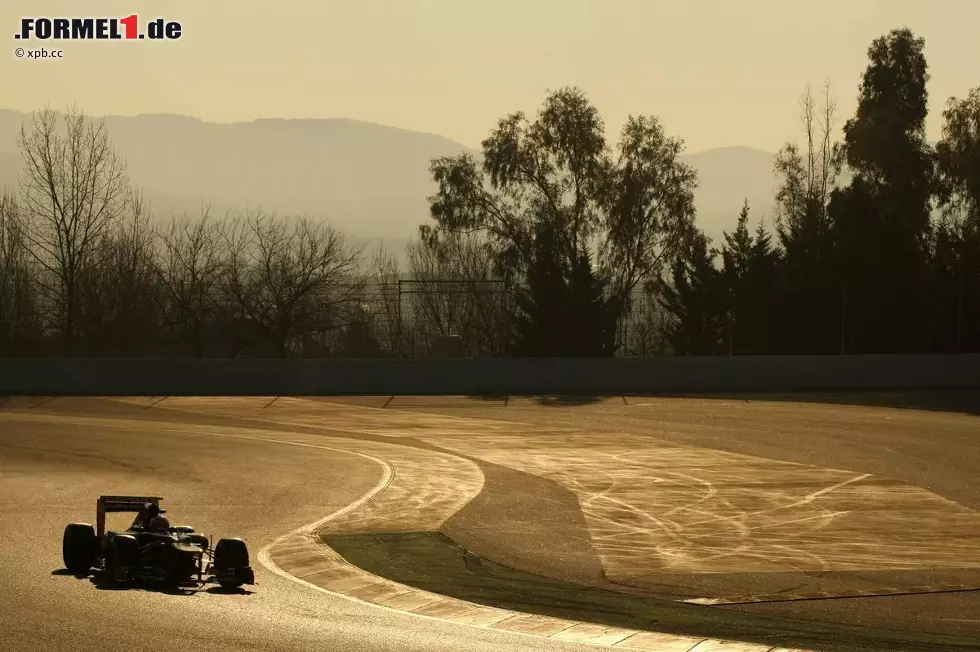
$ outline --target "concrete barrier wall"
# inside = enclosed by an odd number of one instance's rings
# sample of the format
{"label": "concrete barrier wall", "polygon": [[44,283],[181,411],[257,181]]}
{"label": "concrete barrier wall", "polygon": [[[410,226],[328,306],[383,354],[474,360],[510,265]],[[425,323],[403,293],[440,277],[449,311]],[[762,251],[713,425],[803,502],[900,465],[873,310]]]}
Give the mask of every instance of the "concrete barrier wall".
{"label": "concrete barrier wall", "polygon": [[980,388],[980,355],[965,355],[877,356],[747,356],[743,357],[570,359],[286,360],[0,359],[0,394],[41,395],[349,395],[436,394],[477,395],[562,394],[615,394],[686,392],[821,391]]}

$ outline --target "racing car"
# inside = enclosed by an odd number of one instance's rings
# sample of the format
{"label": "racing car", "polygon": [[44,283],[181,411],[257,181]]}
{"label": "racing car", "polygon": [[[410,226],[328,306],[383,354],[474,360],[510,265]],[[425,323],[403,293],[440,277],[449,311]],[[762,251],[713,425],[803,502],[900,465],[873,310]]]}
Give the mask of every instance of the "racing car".
{"label": "racing car", "polygon": [[[187,525],[170,527],[163,531],[151,531],[147,526],[151,513],[159,513],[162,498],[150,496],[100,496],[97,501],[96,528],[87,523],[71,523],[64,529],[62,553],[65,566],[72,573],[86,575],[94,570],[103,572],[111,582],[121,584],[133,581],[162,581],[179,585],[191,583],[201,585],[213,581],[225,588],[238,588],[246,584],[255,584],[253,571],[249,564],[249,554],[245,542],[238,538],[222,538],[212,547],[210,539]],[[106,513],[135,512],[137,516],[126,531],[106,531]]]}

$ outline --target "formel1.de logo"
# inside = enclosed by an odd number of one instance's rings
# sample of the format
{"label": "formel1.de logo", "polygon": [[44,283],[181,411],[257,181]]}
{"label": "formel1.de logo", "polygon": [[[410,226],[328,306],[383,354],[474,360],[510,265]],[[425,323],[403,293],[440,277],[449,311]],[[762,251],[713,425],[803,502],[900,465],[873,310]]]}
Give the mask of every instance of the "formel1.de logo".
{"label": "formel1.de logo", "polygon": [[158,40],[178,40],[182,34],[182,25],[178,22],[160,17],[142,23],[138,15],[135,14],[120,18],[72,18],[26,17],[21,19],[20,31],[14,34],[14,38],[20,40],[133,40],[145,39]]}

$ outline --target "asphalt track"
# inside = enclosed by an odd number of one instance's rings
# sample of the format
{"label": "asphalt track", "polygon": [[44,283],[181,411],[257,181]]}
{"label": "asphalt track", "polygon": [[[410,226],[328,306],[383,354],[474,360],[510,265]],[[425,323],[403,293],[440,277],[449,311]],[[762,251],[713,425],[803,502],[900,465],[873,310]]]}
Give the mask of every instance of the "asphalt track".
{"label": "asphalt track", "polygon": [[[320,411],[283,402],[277,414],[269,401],[169,399],[161,406],[155,400],[11,399],[0,412],[0,648],[13,650],[158,649],[176,643],[202,650],[580,650],[582,645],[419,617],[307,589],[257,563],[257,551],[279,537],[352,504],[378,484],[384,470],[364,455],[372,446],[389,454],[400,474],[384,497],[338,521],[335,533],[445,531],[466,548],[525,572],[660,598],[720,601],[710,612],[755,619],[768,614],[876,627],[883,635],[919,631],[949,634],[954,644],[920,642],[873,649],[980,649],[980,622],[980,563],[976,538],[980,497],[980,419],[970,415],[730,401],[617,400],[543,406],[540,401],[487,402],[422,398],[345,400],[356,405],[319,404]],[[60,534],[66,522],[94,519],[94,498],[101,493],[163,494],[174,518],[217,536],[241,536],[250,542],[259,585],[246,594],[111,590],[60,572]],[[594,541],[589,549],[554,549],[543,530],[498,497],[533,489],[559,496],[543,527],[564,533],[563,541],[581,540],[577,527]],[[665,481],[652,458],[642,458],[643,437],[657,442],[659,459],[672,450],[671,467],[697,470],[696,481]],[[778,545],[751,529],[802,519],[822,527],[781,533]],[[671,536],[651,539],[644,528],[622,529],[639,514],[656,514]],[[954,586],[968,590],[875,596],[874,589]],[[745,520],[789,505],[800,515],[745,524]],[[241,438],[232,427],[268,428],[267,435]],[[420,483],[428,477],[451,478],[452,491]],[[860,534],[873,554],[843,546]],[[558,441],[567,442],[561,456],[542,454]],[[704,554],[721,547],[743,550],[743,555]],[[831,640],[824,649],[863,649]],[[830,599],[814,600],[818,587],[830,587]],[[778,492],[759,479],[778,475]],[[739,477],[711,474],[735,466]],[[799,500],[789,491],[806,477]],[[866,597],[843,597],[857,585]],[[378,442],[403,437],[403,447]],[[450,463],[451,453],[472,464]],[[281,415],[263,424],[264,413]]]}
{"label": "asphalt track", "polygon": [[[382,610],[309,591],[260,567],[254,557],[260,545],[354,501],[375,483],[380,472],[371,463],[352,455],[259,441],[225,440],[200,437],[176,415],[166,415],[171,425],[96,429],[63,424],[8,422],[0,425],[0,513],[2,517],[0,592],[0,648],[13,651],[88,650],[160,650],[175,647],[204,651],[283,650],[385,651],[402,650],[572,650],[581,648],[499,632],[472,629]],[[251,543],[259,584],[247,595],[213,593],[173,594],[151,590],[102,590],[90,582],[60,573],[60,534],[66,522],[93,520],[96,495],[133,492],[163,495],[174,517],[215,535],[241,536]]]}

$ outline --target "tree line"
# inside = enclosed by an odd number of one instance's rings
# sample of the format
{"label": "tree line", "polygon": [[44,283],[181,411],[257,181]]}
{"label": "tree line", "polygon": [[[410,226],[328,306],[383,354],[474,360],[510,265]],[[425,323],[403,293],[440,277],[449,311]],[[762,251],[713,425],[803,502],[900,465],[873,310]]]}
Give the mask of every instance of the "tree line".
{"label": "tree line", "polygon": [[673,349],[682,354],[769,353],[843,354],[864,353],[980,352],[980,88],[972,89],[964,99],[950,98],[945,109],[942,139],[933,147],[925,137],[928,74],[923,40],[903,28],[875,40],[869,50],[869,63],[861,81],[856,114],[843,125],[843,142],[833,142],[834,103],[827,92],[819,104],[808,91],[803,100],[806,146],[786,145],[777,156],[776,171],[781,181],[776,200],[778,211],[774,234],[761,227],[751,230],[747,205],[719,248],[713,248],[697,232],[673,264],[665,297],[669,312],[676,317],[667,330]]}
{"label": "tree line", "polygon": [[801,103],[806,143],[785,145],[775,159],[777,217],[772,228],[753,222],[748,204],[717,246],[696,225],[693,204],[696,174],[679,160],[682,142],[667,136],[656,117],[629,117],[615,151],[606,146],[599,114],[577,88],[551,93],[535,122],[518,112],[501,120],[483,146],[483,163],[469,156],[440,159],[431,167],[440,190],[432,199],[433,226],[422,226],[422,238],[435,247],[446,234],[483,233],[502,277],[516,280],[515,351],[529,355],[611,355],[617,348],[617,327],[629,317],[637,296],[647,299],[646,332],[654,341],[652,349],[682,355],[980,352],[980,87],[947,103],[942,140],[934,147],[926,139],[928,69],[922,40],[907,29],[897,29],[873,41],[859,90],[857,113],[843,124],[843,141],[836,141],[836,107],[827,86],[819,99],[808,88]]}
{"label": "tree line", "polygon": [[873,41],[858,94],[858,109],[836,141],[836,107],[827,86],[818,98],[807,88],[801,103],[805,142],[783,146],[776,158],[776,220],[768,227],[746,202],[721,242],[713,244],[697,225],[694,204],[697,174],[681,160],[683,141],[669,136],[656,116],[630,116],[612,147],[598,111],[579,88],[551,91],[534,120],[519,112],[502,118],[483,142],[481,154],[434,159],[430,168],[437,190],[430,200],[431,218],[407,252],[408,268],[401,271],[392,253],[381,249],[369,257],[324,221],[252,211],[155,221],[103,127],[77,110],[38,112],[17,139],[25,166],[18,193],[0,197],[0,356],[346,356],[431,355],[437,336],[461,336],[466,355],[607,356],[628,351],[644,354],[709,355],[791,353],[980,352],[980,87],[946,104],[942,140],[933,147],[925,137],[928,73],[923,40],[902,28]]}
{"label": "tree line", "polygon": [[25,162],[19,194],[0,198],[0,343],[3,355],[238,355],[248,351],[284,356],[305,337],[335,330],[350,312],[361,282],[354,273],[358,253],[346,244],[342,235],[327,225],[304,218],[283,219],[257,210],[214,220],[205,210],[199,218],[177,217],[162,227],[153,223],[140,190],[129,185],[124,163],[113,150],[103,123],[92,121],[74,109],[62,115],[49,110],[35,113],[32,126],[22,128],[18,143]]}
{"label": "tree line", "polygon": [[[139,188],[132,185],[102,121],[94,121],[73,107],[62,114],[48,109],[37,112],[17,137],[24,164],[18,192],[0,195],[0,357],[63,356],[246,357],[427,355],[432,347],[428,335],[468,333],[475,354],[503,354],[508,349],[497,325],[507,301],[494,306],[472,288],[481,286],[477,275],[493,280],[479,245],[460,237],[448,239],[464,257],[446,257],[418,242],[408,249],[409,270],[401,271],[392,252],[381,248],[369,256],[328,223],[303,216],[280,216],[257,209],[215,216],[204,206],[199,216],[174,216],[164,224],[155,219]],[[419,291],[410,311],[402,309],[398,291],[407,276]],[[454,278],[456,296],[437,291],[444,280]]]}

